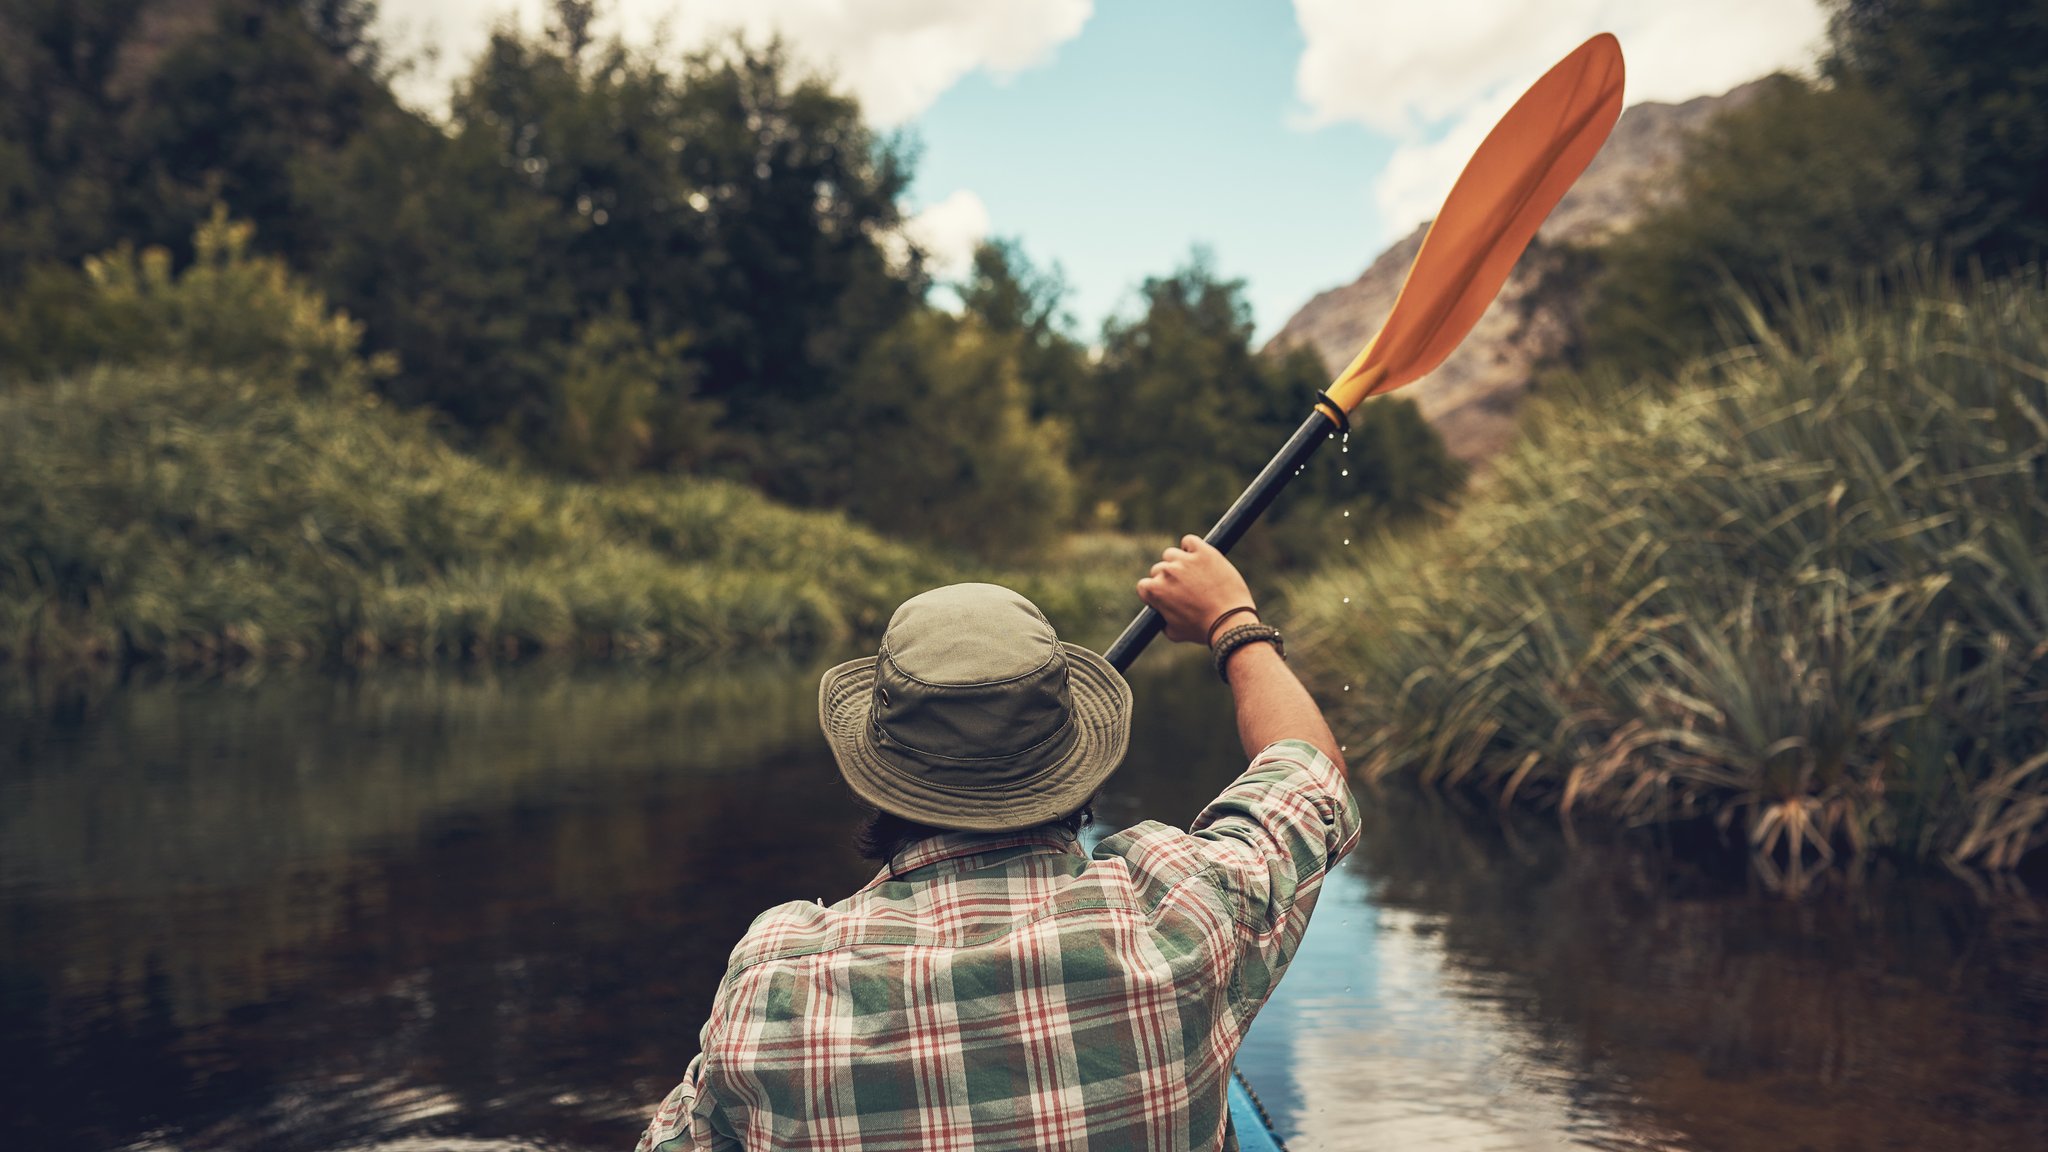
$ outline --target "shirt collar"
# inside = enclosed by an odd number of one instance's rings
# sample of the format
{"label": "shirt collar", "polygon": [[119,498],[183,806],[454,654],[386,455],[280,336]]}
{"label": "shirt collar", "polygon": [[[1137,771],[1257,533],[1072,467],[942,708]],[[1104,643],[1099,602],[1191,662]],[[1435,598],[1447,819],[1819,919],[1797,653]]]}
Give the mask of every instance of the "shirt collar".
{"label": "shirt collar", "polygon": [[1010,849],[1030,847],[1081,855],[1077,835],[1062,828],[1051,829],[1035,828],[1017,831],[991,833],[971,832],[946,832],[917,841],[899,851],[878,873],[869,886],[900,878],[910,873],[939,864],[951,864],[946,873],[971,870],[975,858]]}

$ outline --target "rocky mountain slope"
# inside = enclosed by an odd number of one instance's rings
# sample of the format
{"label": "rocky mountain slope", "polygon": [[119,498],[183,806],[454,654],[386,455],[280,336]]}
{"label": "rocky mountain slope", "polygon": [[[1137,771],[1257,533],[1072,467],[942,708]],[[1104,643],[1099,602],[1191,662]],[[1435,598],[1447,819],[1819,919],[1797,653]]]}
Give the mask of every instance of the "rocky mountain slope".
{"label": "rocky mountain slope", "polygon": [[[1761,83],[1752,83],[1719,96],[1703,97],[1676,105],[1645,102],[1626,109],[1603,150],[1545,223],[1495,301],[1457,351],[1431,375],[1406,389],[1458,459],[1481,463],[1512,441],[1519,409],[1539,364],[1563,350],[1571,340],[1579,304],[1579,278],[1570,275],[1572,250],[1592,248],[1631,226],[1646,209],[1670,194],[1664,178],[1680,158],[1686,139],[1716,114],[1752,99]],[[1271,355],[1303,344],[1315,349],[1333,374],[1349,362],[1384,321],[1427,231],[1425,223],[1380,255],[1355,282],[1318,294],[1289,319],[1263,350]]]}

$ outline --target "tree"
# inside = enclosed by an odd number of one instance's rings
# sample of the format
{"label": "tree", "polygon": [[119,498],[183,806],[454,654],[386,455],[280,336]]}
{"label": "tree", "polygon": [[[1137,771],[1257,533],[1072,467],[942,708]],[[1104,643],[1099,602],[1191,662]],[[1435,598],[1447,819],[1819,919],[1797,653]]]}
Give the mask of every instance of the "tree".
{"label": "tree", "polygon": [[969,273],[958,288],[964,312],[976,318],[989,332],[1018,338],[1019,369],[1031,400],[1033,418],[1068,417],[1082,396],[1088,371],[1086,351],[1072,333],[1072,317],[1063,309],[1066,287],[1059,269],[1041,270],[1034,266],[1017,241],[1000,239],[983,242],[975,251]]}
{"label": "tree", "polygon": [[554,402],[546,413],[547,435],[537,440],[540,457],[562,469],[595,478],[619,478],[651,466],[687,468],[710,456],[718,407],[697,398],[693,364],[684,357],[681,337],[662,344],[651,344],[635,323],[618,316],[601,316],[584,325],[551,372]]}
{"label": "tree", "polygon": [[135,192],[127,182],[117,125],[128,102],[115,79],[125,79],[122,50],[133,34],[142,0],[107,0],[97,3],[62,0],[0,0],[0,285],[18,289],[37,267],[73,265],[89,254],[110,248],[121,236],[118,221],[134,213]]}
{"label": "tree", "polygon": [[301,155],[344,145],[376,111],[394,103],[377,69],[379,54],[367,30],[375,8],[368,0],[228,0],[181,6],[135,0],[0,0],[0,279],[17,283],[32,263],[71,264],[122,241],[167,247],[184,259],[192,233],[218,200],[255,228],[270,250],[293,252],[309,240],[296,207],[293,167]]}
{"label": "tree", "polygon": [[1898,263],[1940,235],[1942,205],[1925,190],[1919,144],[1882,99],[1859,83],[1819,85],[1779,76],[1751,104],[1723,114],[1690,145],[1674,179],[1680,193],[1607,246],[1586,321],[1585,350],[1590,358],[1631,371],[1666,370],[1725,342],[1739,293],[1772,313],[1795,284],[1802,293],[1858,286],[1869,270]]}
{"label": "tree", "polygon": [[[1269,360],[1256,357],[1249,346],[1254,326],[1239,282],[1218,279],[1205,253],[1199,251],[1172,275],[1144,281],[1145,313],[1106,324],[1100,363],[1075,413],[1079,468],[1090,492],[1109,502],[1106,519],[1119,526],[1171,535],[1204,529],[1221,514],[1305,417],[1328,377],[1311,351]],[[1371,401],[1354,416],[1353,442],[1360,452],[1323,452],[1268,513],[1245,546],[1257,558],[1301,562],[1343,537],[1319,527],[1349,509],[1357,526],[1415,514],[1451,496],[1463,480],[1463,470],[1446,454],[1441,441],[1405,399]]]}
{"label": "tree", "polygon": [[1207,253],[1197,250],[1186,264],[1167,276],[1146,279],[1140,289],[1144,312],[1132,319],[1113,318],[1104,326],[1099,370],[1075,413],[1081,458],[1095,482],[1091,490],[1113,507],[1114,522],[1124,527],[1167,532],[1184,531],[1217,515],[1254,471],[1269,445],[1267,378],[1259,370],[1249,344],[1253,328],[1241,282],[1218,279]]}
{"label": "tree", "polygon": [[2048,66],[2048,0],[1833,0],[1829,51],[1823,61],[1826,73],[1840,84],[1866,86],[1909,127],[1921,157],[1922,191],[1945,207],[1940,227],[1944,241],[1958,254],[1978,257],[1997,268],[2037,259],[2048,244]]}
{"label": "tree", "polygon": [[318,202],[328,241],[315,258],[324,284],[368,325],[372,341],[399,351],[404,371],[389,385],[400,400],[434,405],[475,435],[507,427],[545,459],[562,409],[555,372],[595,317],[614,317],[639,329],[650,348],[674,349],[695,396],[723,412],[718,458],[654,451],[645,459],[724,469],[788,499],[829,504],[839,491],[785,451],[818,431],[865,348],[920,303],[917,269],[893,270],[876,240],[901,224],[896,200],[908,175],[898,153],[863,127],[855,103],[793,70],[778,46],[722,45],[674,64],[590,34],[590,4],[562,4],[549,34],[532,39],[501,29],[456,92],[446,132],[407,114],[382,119],[304,184]]}
{"label": "tree", "polygon": [[993,331],[972,316],[954,318],[932,308],[914,313],[866,350],[836,410],[833,428],[797,450],[826,454],[825,466],[814,469],[837,487],[843,507],[884,531],[961,546],[990,555],[1038,548],[1069,526],[1076,488],[1067,464],[1067,431],[1059,421],[1034,419],[1019,367],[1020,337]]}
{"label": "tree", "polygon": [[[921,304],[926,282],[915,254],[905,268],[893,268],[878,242],[903,224],[899,200],[911,177],[907,157],[895,142],[879,139],[863,124],[857,104],[816,78],[799,78],[779,44],[758,49],[735,43],[691,58],[675,109],[675,132],[669,137],[690,190],[689,210],[702,214],[713,231],[697,313],[708,393],[729,405],[734,428],[766,438],[813,427],[811,414],[830,401],[841,384],[841,366],[856,363],[869,343],[893,328]],[[784,490],[773,461],[761,460],[751,466],[751,477],[773,491]]]}
{"label": "tree", "polygon": [[2039,259],[2048,241],[2048,67],[2048,0],[1836,0],[1819,82],[1779,77],[1755,103],[1725,114],[1691,144],[1675,178],[1680,194],[1608,248],[1587,319],[1584,347],[1589,360],[1631,372],[1666,370],[1733,337],[1737,296],[1746,297],[1770,321],[1794,296],[1891,289],[1901,273],[1917,276],[1929,254],[2002,272]]}

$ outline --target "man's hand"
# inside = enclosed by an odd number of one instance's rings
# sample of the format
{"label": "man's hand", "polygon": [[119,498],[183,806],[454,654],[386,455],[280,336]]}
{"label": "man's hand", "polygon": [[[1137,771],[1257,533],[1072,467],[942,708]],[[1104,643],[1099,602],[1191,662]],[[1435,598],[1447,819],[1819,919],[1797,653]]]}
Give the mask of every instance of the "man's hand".
{"label": "man's hand", "polygon": [[[1165,549],[1162,558],[1136,586],[1140,600],[1160,612],[1165,621],[1165,635],[1170,641],[1208,643],[1207,629],[1221,614],[1234,608],[1255,606],[1246,582],[1226,556],[1196,535],[1183,536],[1179,546]],[[1234,618],[1233,623],[1250,622],[1249,618]]]}

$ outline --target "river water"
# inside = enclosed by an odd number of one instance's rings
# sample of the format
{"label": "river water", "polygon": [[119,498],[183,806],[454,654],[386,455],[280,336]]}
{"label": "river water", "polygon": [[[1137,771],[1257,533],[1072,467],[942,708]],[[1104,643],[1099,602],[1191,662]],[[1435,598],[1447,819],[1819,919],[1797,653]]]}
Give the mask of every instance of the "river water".
{"label": "river water", "polygon": [[[220,1149],[472,1152],[630,1148],[646,1113],[683,1071],[730,947],[759,909],[782,900],[842,897],[872,872],[849,848],[854,810],[815,731],[815,670],[756,665],[686,673],[631,670],[274,675],[245,682],[0,687],[0,1146],[9,1149]],[[1947,878],[1865,874],[1792,903],[1760,891],[1743,873],[1682,868],[1656,849],[1566,841],[1548,821],[1503,824],[1402,793],[1366,793],[1363,845],[1332,878],[1295,966],[1252,1030],[1239,1061],[1298,1149],[2048,1149],[2048,933],[2027,897]],[[1091,838],[1146,816],[1183,823],[1241,767],[1223,691],[1198,664],[1141,674],[1132,756],[1113,781]]]}

